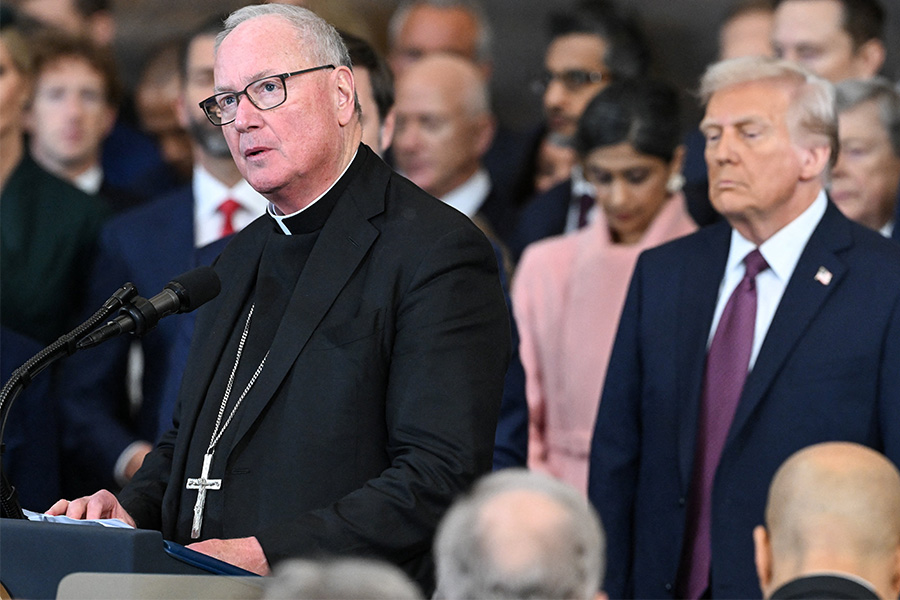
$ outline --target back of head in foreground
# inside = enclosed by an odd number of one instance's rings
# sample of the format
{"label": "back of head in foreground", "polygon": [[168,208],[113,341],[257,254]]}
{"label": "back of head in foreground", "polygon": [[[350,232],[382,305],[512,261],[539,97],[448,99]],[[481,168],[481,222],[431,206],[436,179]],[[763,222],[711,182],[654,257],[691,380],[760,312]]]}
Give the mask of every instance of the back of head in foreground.
{"label": "back of head in foreground", "polygon": [[422,594],[415,584],[398,567],[381,561],[358,558],[342,558],[331,560],[290,559],[281,563],[275,568],[273,576],[267,580],[263,596],[264,600],[311,598],[326,600],[354,599],[359,600],[422,600]]}
{"label": "back of head in foreground", "polygon": [[792,455],[777,471],[770,487],[765,515],[766,527],[758,526],[754,532],[757,568],[763,593],[767,598],[789,581],[809,575],[831,574],[865,580],[881,598],[897,598],[900,593],[900,472],[887,458],[875,451],[857,444],[842,442],[827,442],[805,448]]}
{"label": "back of head in foreground", "polygon": [[509,469],[487,476],[477,483],[470,494],[457,501],[442,521],[435,540],[435,555],[438,585],[436,597],[446,600],[460,600],[470,598],[495,599],[567,598],[588,600],[602,596],[599,591],[605,563],[605,543],[599,519],[584,497],[573,488],[546,475],[519,469]]}

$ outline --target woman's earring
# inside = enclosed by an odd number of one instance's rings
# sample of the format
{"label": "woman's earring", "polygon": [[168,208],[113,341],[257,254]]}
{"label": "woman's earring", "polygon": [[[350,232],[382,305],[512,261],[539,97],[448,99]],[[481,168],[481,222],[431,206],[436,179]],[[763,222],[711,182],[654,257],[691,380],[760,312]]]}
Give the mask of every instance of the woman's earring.
{"label": "woman's earring", "polygon": [[666,185],[666,189],[668,193],[673,194],[681,191],[686,181],[684,177],[681,173],[674,173],[669,178]]}

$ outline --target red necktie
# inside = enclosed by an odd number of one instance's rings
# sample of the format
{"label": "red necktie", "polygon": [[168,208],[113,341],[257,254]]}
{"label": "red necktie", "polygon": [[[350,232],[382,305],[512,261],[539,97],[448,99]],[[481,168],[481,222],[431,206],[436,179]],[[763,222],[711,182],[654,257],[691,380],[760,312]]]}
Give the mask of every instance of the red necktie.
{"label": "red necktie", "polygon": [[579,206],[578,227],[579,229],[585,227],[588,223],[588,217],[591,209],[594,205],[595,201],[594,198],[587,194],[582,194],[579,198]]}
{"label": "red necktie", "polygon": [[769,267],[759,250],[755,249],[744,258],[745,274],[726,304],[708,351],[701,402],[686,530],[686,541],[682,557],[682,598],[698,599],[709,585],[711,558],[711,497],[714,478],[718,464],[747,376],[753,344],[757,306],[756,275]]}
{"label": "red necktie", "polygon": [[241,208],[241,205],[236,201],[229,198],[222,202],[222,204],[217,209],[223,216],[223,223],[220,237],[225,237],[234,233],[235,229],[233,219],[235,212]]}

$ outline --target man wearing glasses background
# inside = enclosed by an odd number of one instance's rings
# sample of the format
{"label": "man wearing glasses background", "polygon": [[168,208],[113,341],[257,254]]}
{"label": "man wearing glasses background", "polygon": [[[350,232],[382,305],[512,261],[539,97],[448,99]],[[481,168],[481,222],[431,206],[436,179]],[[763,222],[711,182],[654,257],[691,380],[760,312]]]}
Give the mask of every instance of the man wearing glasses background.
{"label": "man wearing glasses background", "polygon": [[289,555],[358,554],[390,560],[408,572],[428,594],[433,585],[430,545],[438,520],[454,498],[490,467],[495,427],[509,351],[509,323],[491,245],[469,220],[396,175],[360,140],[359,110],[346,49],[334,29],[306,9],[275,4],[240,8],[229,18],[218,42],[215,71],[216,94],[201,104],[211,122],[221,126],[240,173],[271,202],[266,214],[238,233],[214,265],[222,281],[222,293],[200,311],[176,411],[175,423],[117,499],[105,491],[70,502],[62,499],[50,511],[78,518],[118,517],[146,528],[160,528],[165,537],[259,573]]}
{"label": "man wearing glasses background", "polygon": [[[649,67],[649,52],[635,24],[617,14],[609,5],[583,2],[572,12],[554,14],[550,20],[550,43],[545,54],[543,73],[533,81],[532,87],[542,98],[546,134],[558,139],[570,139],[576,131],[579,118],[590,101],[612,78],[639,77],[646,75]],[[593,188],[585,180],[576,164],[569,179],[529,200],[522,210],[510,246],[516,257],[530,243],[546,237],[576,230],[590,222],[593,210]]]}

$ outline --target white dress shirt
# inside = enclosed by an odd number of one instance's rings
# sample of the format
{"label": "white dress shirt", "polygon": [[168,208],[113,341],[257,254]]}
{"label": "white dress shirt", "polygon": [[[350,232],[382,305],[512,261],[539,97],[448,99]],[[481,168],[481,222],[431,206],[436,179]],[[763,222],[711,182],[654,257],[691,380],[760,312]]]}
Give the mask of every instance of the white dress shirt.
{"label": "white dress shirt", "polygon": [[193,169],[192,187],[194,198],[194,239],[195,247],[199,248],[219,240],[226,217],[217,209],[226,199],[233,199],[242,206],[231,216],[235,232],[240,230],[265,212],[268,201],[256,191],[243,179],[236,185],[229,188],[198,164]]}
{"label": "white dress shirt", "polygon": [[446,194],[440,199],[445,203],[461,212],[471,219],[481,208],[490,193],[491,183],[490,178],[486,170],[481,168],[464,183]]}
{"label": "white dress shirt", "polygon": [[[753,345],[748,370],[752,370],[779,303],[807,242],[823,216],[827,207],[826,195],[823,190],[805,211],[758,247],[770,268],[759,273],[756,278],[757,298],[757,310]],[[711,342],[727,301],[744,276],[745,271],[744,258],[758,246],[746,239],[737,230],[732,229],[730,248],[723,279],[720,285],[718,300],[708,339],[707,348]]]}
{"label": "white dress shirt", "polygon": [[95,165],[77,176],[73,179],[72,184],[87,194],[94,195],[98,195],[103,179],[103,173],[102,169],[99,165]]}
{"label": "white dress shirt", "polygon": [[[577,164],[573,168],[571,174],[571,194],[564,233],[566,233],[578,230],[578,225],[580,213],[580,198],[585,194],[595,199],[596,195],[595,188],[585,179],[581,166]],[[587,214],[587,224],[593,223],[596,219],[598,208],[596,204],[592,206]]]}

